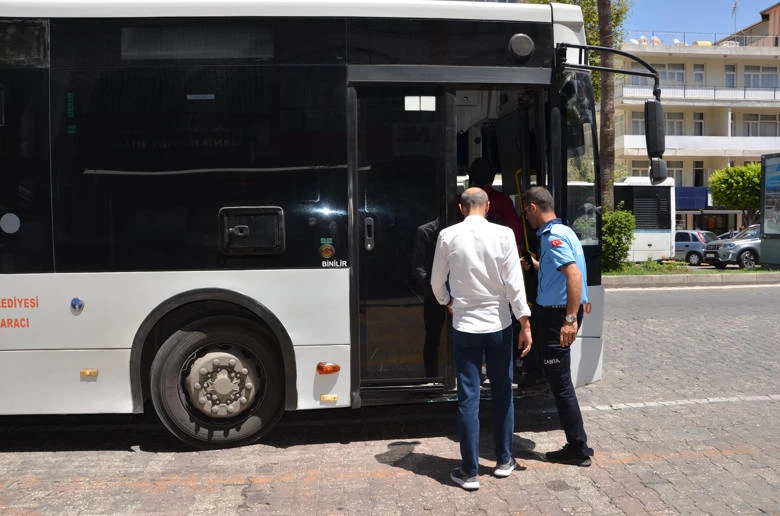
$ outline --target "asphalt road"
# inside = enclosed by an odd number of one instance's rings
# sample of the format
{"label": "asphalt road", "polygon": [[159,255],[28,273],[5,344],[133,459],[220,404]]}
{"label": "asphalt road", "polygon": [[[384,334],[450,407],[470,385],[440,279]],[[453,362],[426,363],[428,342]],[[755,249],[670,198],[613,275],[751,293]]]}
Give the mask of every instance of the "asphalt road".
{"label": "asphalt road", "polygon": [[3,514],[458,514],[780,514],[780,481],[778,348],[780,292],[779,286],[649,289],[607,289],[606,299],[604,380],[577,390],[596,457],[590,469],[543,462],[540,453],[557,448],[565,441],[548,396],[528,396],[519,400],[514,449],[524,468],[501,480],[489,475],[494,462],[488,416],[484,418],[481,489],[469,494],[451,483],[447,473],[458,464],[454,404],[422,405],[288,414],[263,443],[230,450],[192,451],[174,441],[152,416],[10,417],[0,418],[0,507]]}

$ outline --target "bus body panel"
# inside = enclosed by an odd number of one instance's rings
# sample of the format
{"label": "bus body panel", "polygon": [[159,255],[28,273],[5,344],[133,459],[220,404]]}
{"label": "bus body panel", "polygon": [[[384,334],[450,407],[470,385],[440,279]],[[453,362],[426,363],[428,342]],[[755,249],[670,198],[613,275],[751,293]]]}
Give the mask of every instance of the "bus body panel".
{"label": "bus body panel", "polygon": [[[189,291],[207,289],[230,291],[249,298],[266,308],[280,323],[289,336],[295,349],[299,408],[346,406],[350,403],[349,388],[350,378],[349,269],[321,270],[204,271],[4,275],[0,312],[0,358],[4,372],[12,378],[19,374],[19,385],[47,385],[46,390],[63,391],[63,398],[52,402],[47,395],[25,397],[25,404],[19,405],[18,396],[7,396],[0,404],[0,413],[51,413],[132,412],[130,352],[134,337],[149,314],[167,300]],[[88,392],[81,383],[81,369],[98,369],[97,387]],[[342,367],[338,374],[316,377],[317,362],[332,362]],[[30,367],[45,361],[50,367]],[[29,359],[34,355],[38,362]]]}
{"label": "bus body panel", "polygon": [[117,413],[132,413],[133,409],[130,384],[130,349],[100,349],[74,350],[17,350],[0,352],[0,374],[6,384],[13,387],[0,403],[0,414],[7,415],[61,414]]}
{"label": "bus body panel", "polygon": [[592,338],[579,336],[571,347],[571,371],[572,381],[575,387],[586,385],[602,379],[603,372],[602,368],[603,358],[603,341],[600,336]]}
{"label": "bus body panel", "polygon": [[336,17],[340,16],[378,18],[401,18],[438,19],[504,20],[508,21],[519,20],[551,23],[549,6],[505,3],[483,3],[437,0],[385,0],[381,2],[368,2],[361,0],[231,0],[216,2],[186,2],[175,0],[162,0],[154,1],[114,0],[110,2],[99,2],[79,0],[1,0],[0,5],[0,16],[14,17],[69,18],[137,18],[160,17],[299,17],[304,13],[308,17]]}
{"label": "bus body panel", "polygon": [[[314,409],[351,406],[351,385],[350,362],[351,350],[349,344],[345,345],[321,346],[300,346],[295,348],[297,375],[298,409]],[[331,362],[340,365],[340,371],[332,374],[317,374],[316,369],[319,362]]]}
{"label": "bus body panel", "polygon": [[584,305],[584,316],[579,336],[591,338],[600,338],[602,334],[604,314],[604,289],[602,285],[588,285],[588,295],[589,299],[588,303]]}
{"label": "bus body panel", "polygon": [[[3,319],[30,321],[25,327],[0,328],[0,350],[67,349],[129,349],[137,330],[148,314],[164,301],[181,293],[197,289],[221,289],[236,292],[257,301],[277,317],[288,333],[294,346],[333,344],[349,345],[349,322],[348,269],[329,269],[325,270],[198,271],[3,275],[3,306],[0,310]],[[84,305],[81,309],[71,306],[77,298]],[[24,306],[28,298],[35,306]]]}
{"label": "bus body panel", "polygon": [[656,260],[673,259],[675,248],[675,220],[676,216],[675,183],[673,178],[669,178],[657,185],[651,185],[649,177],[628,176],[614,183],[614,198],[616,207],[623,200],[624,208],[634,214],[636,221],[634,237],[626,260],[634,262],[642,262],[648,260]]}
{"label": "bus body panel", "polygon": [[[133,413],[129,372],[130,349],[73,349],[68,350],[29,350],[7,351],[0,353],[0,373],[6,382],[20,387],[24,395],[6,396],[0,406],[0,415],[62,414]],[[350,374],[349,365],[350,349],[348,345],[334,346],[302,346],[295,349],[298,377],[298,409],[310,409],[350,406]],[[316,375],[317,364],[323,361],[341,364],[341,370],[337,373],[326,375]]]}
{"label": "bus body panel", "polygon": [[631,262],[643,262],[649,260],[655,261],[673,259],[674,255],[674,247],[669,245],[670,238],[674,237],[672,230],[662,230],[634,229],[634,236],[627,260]]}

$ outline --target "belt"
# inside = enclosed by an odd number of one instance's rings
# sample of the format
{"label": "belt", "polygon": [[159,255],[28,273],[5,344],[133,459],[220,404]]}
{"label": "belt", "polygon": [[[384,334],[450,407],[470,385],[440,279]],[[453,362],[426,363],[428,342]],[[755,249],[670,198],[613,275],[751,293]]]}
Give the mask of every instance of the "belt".
{"label": "belt", "polygon": [[547,306],[543,305],[537,305],[541,308],[552,309],[566,309],[568,305],[564,304],[562,305],[551,305]]}

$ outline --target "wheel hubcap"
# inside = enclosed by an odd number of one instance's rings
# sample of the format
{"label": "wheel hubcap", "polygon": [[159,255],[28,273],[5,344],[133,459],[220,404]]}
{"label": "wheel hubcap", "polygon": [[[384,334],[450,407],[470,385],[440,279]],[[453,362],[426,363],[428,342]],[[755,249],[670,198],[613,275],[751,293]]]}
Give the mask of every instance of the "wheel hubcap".
{"label": "wheel hubcap", "polygon": [[234,417],[249,408],[256,396],[259,378],[254,368],[247,366],[237,354],[229,351],[209,352],[193,362],[185,379],[185,384],[191,403],[201,411],[211,417],[222,418]]}

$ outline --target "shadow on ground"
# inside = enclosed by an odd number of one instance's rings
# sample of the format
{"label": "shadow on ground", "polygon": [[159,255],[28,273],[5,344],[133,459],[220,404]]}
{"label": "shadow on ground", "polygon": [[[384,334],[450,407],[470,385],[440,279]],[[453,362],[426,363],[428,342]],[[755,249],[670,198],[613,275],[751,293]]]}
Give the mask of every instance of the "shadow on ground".
{"label": "shadow on ground", "polygon": [[[308,410],[286,413],[277,425],[260,442],[266,445],[285,448],[306,443],[353,442],[371,440],[411,441],[425,437],[445,436],[455,439],[457,434],[456,419],[457,402],[378,406],[353,409]],[[195,451],[171,436],[151,410],[140,415],[0,416],[0,453],[31,451],[123,450],[131,451],[135,449],[152,452],[190,452]],[[516,432],[537,432],[560,428],[552,399],[547,396],[527,396],[516,399]],[[485,435],[490,435],[491,417],[491,401],[482,401],[480,417]],[[518,457],[524,457],[520,448]]]}

